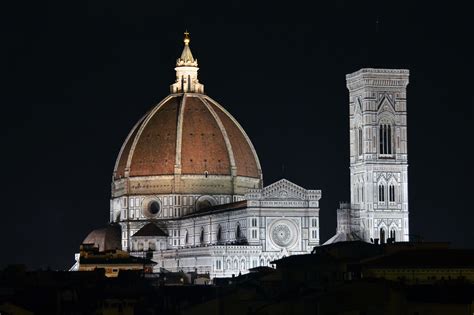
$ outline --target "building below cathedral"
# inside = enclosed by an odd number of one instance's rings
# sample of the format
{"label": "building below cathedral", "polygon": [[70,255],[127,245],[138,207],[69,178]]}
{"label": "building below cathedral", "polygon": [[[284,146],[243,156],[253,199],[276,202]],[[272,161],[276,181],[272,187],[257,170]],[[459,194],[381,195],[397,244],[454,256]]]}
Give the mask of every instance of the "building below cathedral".
{"label": "building below cathedral", "polygon": [[[320,244],[319,202],[322,191],[305,189],[285,179],[264,187],[262,172],[257,154],[250,139],[241,126],[224,107],[204,93],[204,85],[198,81],[198,63],[191,53],[189,34],[185,33],[184,48],[176,63],[176,81],[170,87],[170,94],[145,114],[134,126],[125,140],[115,164],[112,181],[112,196],[110,206],[110,225],[90,233],[83,243],[95,245],[100,250],[124,250],[136,257],[150,257],[155,262],[154,273],[162,270],[207,273],[213,278],[247,273],[249,269],[262,266],[270,266],[272,261],[288,256],[309,253]],[[387,239],[408,240],[408,222],[405,88],[408,82],[408,70],[363,69],[347,77],[350,92],[351,204],[338,210],[338,233],[329,242],[353,239],[368,241],[375,238],[383,242]]]}

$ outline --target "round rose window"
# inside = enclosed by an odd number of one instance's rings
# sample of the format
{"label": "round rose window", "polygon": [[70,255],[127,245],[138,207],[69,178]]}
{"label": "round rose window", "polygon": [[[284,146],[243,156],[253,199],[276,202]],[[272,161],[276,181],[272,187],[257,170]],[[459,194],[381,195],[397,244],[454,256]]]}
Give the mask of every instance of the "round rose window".
{"label": "round rose window", "polygon": [[275,244],[276,244],[282,247],[286,247],[292,242],[293,238],[293,234],[289,226],[283,223],[279,223],[274,226],[272,230],[272,238]]}

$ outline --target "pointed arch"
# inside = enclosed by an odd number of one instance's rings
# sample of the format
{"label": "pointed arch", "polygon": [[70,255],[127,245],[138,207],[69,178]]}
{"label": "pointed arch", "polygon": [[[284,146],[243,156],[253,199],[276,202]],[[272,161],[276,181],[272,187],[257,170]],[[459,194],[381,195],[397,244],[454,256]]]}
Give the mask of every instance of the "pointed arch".
{"label": "pointed arch", "polygon": [[394,122],[393,124],[394,119],[393,115],[389,115],[385,114],[379,118],[378,127],[378,140],[379,144],[378,147],[378,151],[380,155],[391,155],[394,153],[393,146]]}
{"label": "pointed arch", "polygon": [[385,223],[383,221],[380,225],[379,223],[378,230],[380,242],[382,244],[386,242],[386,238],[388,237],[388,229]]}
{"label": "pointed arch", "polygon": [[398,232],[398,228],[393,222],[390,226],[389,231],[389,237],[393,240],[391,241],[395,241],[399,238],[397,236]]}

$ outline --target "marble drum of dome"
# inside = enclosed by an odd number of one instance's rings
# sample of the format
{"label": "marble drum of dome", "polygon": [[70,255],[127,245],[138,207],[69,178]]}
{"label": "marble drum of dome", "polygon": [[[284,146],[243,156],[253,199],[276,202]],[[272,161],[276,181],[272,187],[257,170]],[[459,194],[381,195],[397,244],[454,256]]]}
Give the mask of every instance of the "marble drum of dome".
{"label": "marble drum of dome", "polygon": [[270,239],[274,246],[280,248],[284,248],[288,249],[294,246],[298,239],[298,229],[295,223],[287,219],[279,219],[271,224],[269,228],[270,234]]}

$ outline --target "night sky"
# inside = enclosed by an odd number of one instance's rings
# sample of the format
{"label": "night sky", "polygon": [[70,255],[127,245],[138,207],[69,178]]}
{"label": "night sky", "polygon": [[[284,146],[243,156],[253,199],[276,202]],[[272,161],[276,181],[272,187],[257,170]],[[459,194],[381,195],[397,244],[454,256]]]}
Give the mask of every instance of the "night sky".
{"label": "night sky", "polygon": [[338,201],[349,201],[349,109],[345,75],[364,67],[406,68],[410,70],[410,83],[407,90],[409,157],[410,230],[427,241],[452,241],[456,247],[474,247],[472,192],[473,56],[466,45],[474,36],[469,20],[460,18],[463,8],[426,2],[430,6],[410,1],[319,1],[307,2],[217,1],[213,3],[172,1],[111,1],[51,1],[11,2],[3,8],[1,64],[3,82],[1,92],[2,193],[0,231],[1,246],[0,267],[10,263],[24,263],[30,268],[68,269],[74,262],[74,254],[89,231],[108,222],[111,177],[116,157],[126,136],[141,115],[167,95],[175,78],[174,65],[183,48],[182,34],[186,28],[191,34],[191,48],[200,65],[199,78],[207,94],[222,104],[241,124],[253,142],[261,162],[266,185],[284,177],[308,189],[321,189],[321,238],[323,242],[335,233]]}

